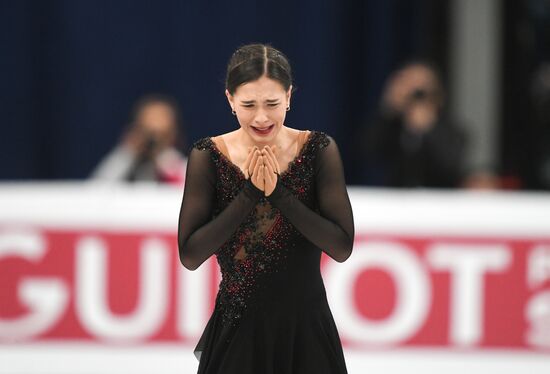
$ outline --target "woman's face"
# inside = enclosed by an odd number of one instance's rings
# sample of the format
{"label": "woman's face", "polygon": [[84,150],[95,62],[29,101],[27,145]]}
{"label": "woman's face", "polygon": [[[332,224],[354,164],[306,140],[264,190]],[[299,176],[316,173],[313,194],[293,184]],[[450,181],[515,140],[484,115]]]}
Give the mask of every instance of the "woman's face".
{"label": "woman's face", "polygon": [[229,101],[231,108],[235,111],[239,123],[244,132],[250,136],[256,143],[271,143],[276,137],[284,123],[286,112],[286,108],[289,106],[292,86],[287,92],[284,88],[278,81],[263,76],[255,81],[246,83],[238,87],[232,96],[226,89],[226,95]]}

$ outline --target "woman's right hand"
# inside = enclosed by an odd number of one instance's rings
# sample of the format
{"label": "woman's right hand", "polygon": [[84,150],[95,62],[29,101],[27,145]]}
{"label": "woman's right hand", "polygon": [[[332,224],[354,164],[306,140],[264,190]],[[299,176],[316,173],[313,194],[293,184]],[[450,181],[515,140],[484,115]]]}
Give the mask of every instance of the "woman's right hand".
{"label": "woman's right hand", "polygon": [[263,176],[264,170],[263,166],[264,164],[264,159],[258,147],[256,145],[250,149],[246,160],[244,164],[244,173],[246,178],[251,180],[251,181],[256,187],[262,191],[266,190],[265,189],[264,174]]}

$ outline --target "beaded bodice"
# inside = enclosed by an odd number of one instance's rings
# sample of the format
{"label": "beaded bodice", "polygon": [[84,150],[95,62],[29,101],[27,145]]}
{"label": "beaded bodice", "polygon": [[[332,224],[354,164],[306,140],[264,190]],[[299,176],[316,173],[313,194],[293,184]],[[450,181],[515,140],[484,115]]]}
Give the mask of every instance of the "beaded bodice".
{"label": "beaded bodice", "polygon": [[[244,310],[249,306],[250,296],[262,287],[262,281],[266,275],[285,270],[290,252],[297,245],[305,240],[302,236],[277,208],[271,205],[268,200],[263,196],[235,232],[216,253],[222,276],[216,305],[221,308],[224,324],[238,321]],[[281,183],[304,204],[313,210],[318,210],[315,191],[314,162],[318,149],[328,145],[329,139],[324,132],[312,131],[299,153],[289,164],[286,170],[281,173],[277,183]],[[195,142],[194,147],[209,150],[216,169],[216,193],[213,214],[213,218],[220,214],[241,190],[246,180],[244,175],[238,166],[234,164],[217,148],[212,139],[207,137]]]}

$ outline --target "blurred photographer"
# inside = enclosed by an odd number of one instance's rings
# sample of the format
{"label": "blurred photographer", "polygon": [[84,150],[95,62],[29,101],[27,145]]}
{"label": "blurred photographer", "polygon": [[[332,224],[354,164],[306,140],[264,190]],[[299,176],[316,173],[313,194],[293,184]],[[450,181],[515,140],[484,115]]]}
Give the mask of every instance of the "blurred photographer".
{"label": "blurred photographer", "polygon": [[531,150],[533,162],[531,163],[533,177],[529,184],[529,187],[544,190],[550,190],[550,63],[542,63],[534,73],[531,86],[531,110],[532,128],[533,137],[532,142],[533,146]]}
{"label": "blurred photographer", "polygon": [[95,180],[132,182],[137,181],[147,181],[164,183],[183,184],[187,158],[177,150],[176,146],[179,140],[179,111],[177,105],[173,99],[162,95],[150,95],[142,98],[136,103],[132,112],[130,124],[121,141],[100,163],[92,173],[91,177]]}
{"label": "blurred photographer", "polygon": [[365,129],[360,140],[363,146],[357,144],[356,149],[360,150],[359,160],[366,160],[366,164],[377,169],[369,175],[377,175],[372,184],[390,187],[411,187],[450,188],[460,186],[463,176],[463,167],[465,144],[465,135],[462,130],[448,119],[444,113],[445,96],[441,81],[435,68],[424,62],[412,62],[393,73],[388,79],[383,92],[380,108],[375,120]]}

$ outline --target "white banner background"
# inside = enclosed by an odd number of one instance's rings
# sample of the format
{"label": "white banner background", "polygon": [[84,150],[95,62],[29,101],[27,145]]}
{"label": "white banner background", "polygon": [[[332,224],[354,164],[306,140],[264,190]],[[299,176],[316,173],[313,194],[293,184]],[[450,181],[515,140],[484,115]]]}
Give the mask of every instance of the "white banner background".
{"label": "white banner background", "polygon": [[[550,373],[550,307],[548,295],[550,291],[550,195],[470,192],[394,191],[350,188],[356,228],[356,243],[352,257],[342,264],[324,260],[323,273],[331,307],[344,344],[349,373],[408,373],[447,372]],[[153,271],[171,263],[169,242],[158,237],[175,235],[182,192],[173,188],[147,185],[120,187],[98,184],[0,184],[0,272],[9,270],[1,263],[10,264],[23,255],[26,261],[36,261],[47,252],[43,232],[68,232],[85,233],[75,242],[74,283],[42,278],[43,309],[31,320],[31,314],[19,313],[16,318],[2,318],[2,307],[8,310],[11,305],[0,305],[0,373],[195,373],[198,364],[191,351],[210,311],[209,299],[200,291],[215,265],[211,261],[192,273],[177,265],[178,286],[175,301],[164,296],[162,272]],[[107,276],[97,276],[93,271],[108,272],[99,265],[107,263],[101,256],[103,246],[113,246],[119,233],[134,233],[145,238],[139,242],[144,261],[152,270],[140,269],[140,300],[155,300],[142,305],[138,302],[131,318],[118,318],[105,307],[103,292],[109,281]],[[395,292],[394,300],[375,306],[383,308],[369,317],[357,305],[364,302],[365,311],[373,306],[368,295],[355,299],[350,289],[367,268],[384,271],[374,278],[383,284],[389,273]],[[507,318],[496,324],[492,320],[500,318],[499,298],[489,298],[500,285],[512,285],[519,280],[526,286],[516,293],[505,289],[500,292],[511,299],[521,322],[506,326]],[[4,277],[9,295],[25,289],[23,273]],[[70,310],[76,317],[68,333],[56,326],[62,309]],[[155,338],[173,308],[175,328],[165,333],[169,338]],[[36,334],[30,326],[49,326],[50,335]],[[40,295],[33,295],[29,285],[27,299],[39,303]],[[192,299],[194,308],[184,307]],[[84,326],[88,332],[81,333],[78,326]],[[104,239],[110,232],[116,239]],[[503,326],[512,332],[502,332]]]}

